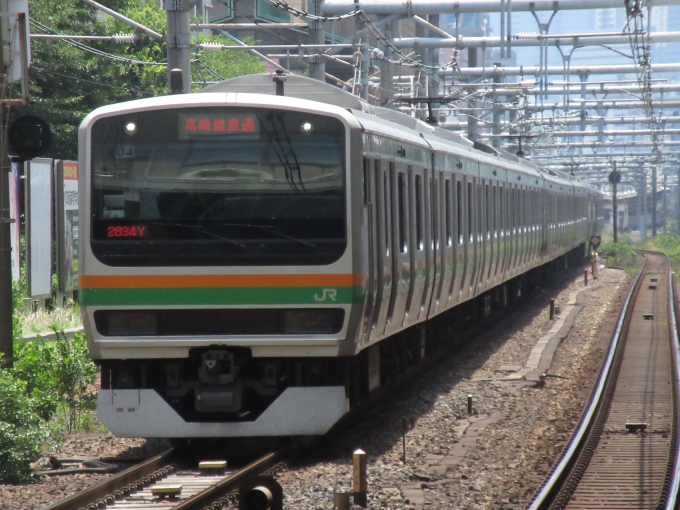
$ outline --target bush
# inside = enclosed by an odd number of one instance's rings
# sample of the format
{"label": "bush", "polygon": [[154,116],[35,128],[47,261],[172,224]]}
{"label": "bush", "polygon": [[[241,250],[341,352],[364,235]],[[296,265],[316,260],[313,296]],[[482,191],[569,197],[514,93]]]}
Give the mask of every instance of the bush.
{"label": "bush", "polygon": [[40,417],[36,403],[27,390],[27,383],[15,377],[11,370],[0,370],[0,480],[7,482],[23,482],[32,480],[35,476],[29,464],[39,457],[43,445],[49,436],[49,430],[45,421]]}
{"label": "bush", "polygon": [[18,378],[26,382],[28,392],[35,400],[40,417],[47,420],[59,409],[58,403],[64,403],[61,407],[62,415],[70,432],[77,431],[82,413],[94,409],[96,401],[96,393],[90,392],[90,387],[95,383],[98,372],[97,366],[90,360],[84,335],[76,333],[73,339],[67,339],[63,332],[57,331],[58,340],[53,342],[26,342],[19,345],[15,355],[19,359],[15,364],[13,371]]}
{"label": "bush", "polygon": [[620,267],[625,269],[638,266],[638,256],[631,246],[631,244],[625,241],[620,241],[616,243],[607,243],[600,248],[599,253],[600,256],[607,258],[607,265],[609,266]]}

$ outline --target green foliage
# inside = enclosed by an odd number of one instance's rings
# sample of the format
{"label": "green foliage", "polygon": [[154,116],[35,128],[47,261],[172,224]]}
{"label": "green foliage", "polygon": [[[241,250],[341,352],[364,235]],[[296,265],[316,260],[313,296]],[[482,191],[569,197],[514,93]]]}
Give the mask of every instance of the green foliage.
{"label": "green foliage", "polygon": [[[13,110],[15,116],[34,114],[40,115],[53,127],[53,141],[48,158],[77,159],[77,129],[84,117],[98,106],[167,93],[166,43],[142,33],[138,41],[130,45],[123,45],[108,41],[32,40],[31,95],[35,104]],[[116,20],[77,0],[30,0],[31,31],[35,33],[54,33],[78,35],[112,35],[118,33],[133,33],[133,28]],[[196,80],[215,80],[264,70],[264,66],[255,58],[244,52],[209,52],[203,55],[201,50],[192,56],[192,71]],[[108,0],[105,5],[161,34],[166,33],[166,12],[155,2],[140,2],[136,0]],[[201,40],[218,40],[213,36],[201,36]],[[19,93],[18,87],[14,92],[15,96]]]}
{"label": "green foliage", "polygon": [[675,235],[666,234],[658,236],[655,238],[649,238],[644,244],[645,249],[660,251],[667,254],[673,266],[676,267],[680,264],[680,239]]}
{"label": "green foliage", "polygon": [[30,467],[30,463],[40,455],[42,446],[49,436],[49,431],[39,414],[39,406],[31,396],[27,388],[27,382],[15,377],[11,370],[0,370],[0,481],[11,482],[23,482],[31,480],[35,476]]}
{"label": "green foliage", "polygon": [[[36,402],[36,408],[43,419],[48,420],[58,409],[62,409],[62,417],[69,431],[78,431],[79,421],[82,415],[95,407],[96,394],[89,389],[96,381],[98,368],[89,358],[85,337],[77,332],[72,340],[66,338],[63,333],[57,331],[58,340],[53,342],[25,342],[17,345],[15,356],[20,359],[15,363],[13,370],[16,376],[27,383],[27,390]],[[58,408],[58,403],[64,404]]]}
{"label": "green foliage", "polygon": [[599,255],[603,257],[607,258],[607,265],[610,266],[620,267],[626,269],[636,267],[638,263],[638,257],[629,241],[623,239],[616,243],[605,243],[599,250]]}
{"label": "green foliage", "polygon": [[90,412],[95,406],[96,393],[91,391],[99,370],[89,358],[85,338],[78,334],[71,341],[58,332],[59,340],[52,342],[23,342],[15,345],[15,356],[18,360],[11,369],[0,370],[0,481],[13,482],[27,481],[34,478],[29,464],[38,457],[46,441],[53,439],[54,425],[51,421],[55,414],[70,432],[77,431],[82,427],[92,429]]}

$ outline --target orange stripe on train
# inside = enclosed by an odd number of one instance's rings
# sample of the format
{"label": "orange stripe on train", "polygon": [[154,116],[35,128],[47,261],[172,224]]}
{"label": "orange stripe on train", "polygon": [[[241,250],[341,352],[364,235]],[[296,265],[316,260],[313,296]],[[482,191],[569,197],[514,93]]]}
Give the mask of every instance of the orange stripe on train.
{"label": "orange stripe on train", "polygon": [[181,288],[204,287],[320,287],[328,286],[354,286],[362,284],[363,278],[361,274],[277,274],[273,275],[259,274],[252,275],[80,275],[79,280],[79,288]]}

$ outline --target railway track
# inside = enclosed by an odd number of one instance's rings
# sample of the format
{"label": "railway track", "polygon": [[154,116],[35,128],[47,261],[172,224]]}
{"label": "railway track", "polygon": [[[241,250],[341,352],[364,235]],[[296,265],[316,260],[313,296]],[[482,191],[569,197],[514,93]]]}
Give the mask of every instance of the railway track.
{"label": "railway track", "polygon": [[531,510],[632,509],[674,509],[679,475],[678,459],[678,342],[676,312],[677,304],[668,259],[662,254],[645,252],[645,266],[638,272],[621,311],[608,353],[590,399],[575,433],[550,475],[527,508]]}
{"label": "railway track", "polygon": [[170,450],[147,461],[115,475],[104,481],[46,508],[46,510],[98,510],[103,508],[115,510],[207,510],[219,509],[238,499],[238,487],[249,478],[272,474],[280,468],[281,451],[269,453],[239,469],[223,468],[199,469],[198,462],[191,464],[181,461],[175,451]]}

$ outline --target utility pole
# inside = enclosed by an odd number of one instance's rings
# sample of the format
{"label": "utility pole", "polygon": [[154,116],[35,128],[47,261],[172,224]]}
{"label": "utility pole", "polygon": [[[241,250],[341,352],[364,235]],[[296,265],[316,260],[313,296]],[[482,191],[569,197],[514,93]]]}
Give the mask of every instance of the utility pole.
{"label": "utility pole", "polygon": [[168,90],[171,91],[171,71],[179,68],[182,72],[184,93],[191,93],[191,57],[190,52],[191,48],[190,31],[190,0],[164,0],[164,10],[166,10],[167,16],[166,27],[167,25],[167,56]]}
{"label": "utility pole", "polygon": [[652,166],[652,180],[651,184],[652,200],[652,237],[657,237],[657,227],[656,223],[657,215],[657,177],[657,165],[655,162]]}
{"label": "utility pole", "polygon": [[643,166],[640,177],[640,189],[639,200],[640,214],[639,218],[640,240],[643,241],[646,239],[646,229],[647,225],[646,218],[647,211],[646,190],[646,170]]}
{"label": "utility pole", "polygon": [[[320,55],[321,49],[316,48],[311,50],[312,54],[309,60],[309,76],[314,79],[325,82],[325,62]],[[318,19],[312,17],[309,21],[308,28],[310,44],[325,44],[325,37],[324,22]],[[308,5],[310,14],[316,15],[320,15],[320,0],[309,0]]]}
{"label": "utility pole", "polygon": [[615,160],[613,163],[613,171],[609,175],[609,180],[613,187],[613,231],[614,243],[618,243],[618,215],[617,192],[617,185],[621,180],[621,174],[617,170],[617,165]]}
{"label": "utility pole", "polygon": [[[5,362],[0,365],[11,366],[13,357],[13,337],[12,332],[13,313],[12,290],[10,212],[9,203],[9,173],[10,169],[8,151],[7,126],[9,112],[3,101],[0,105],[0,352],[3,356]],[[10,57],[8,16],[9,12],[8,0],[0,0],[0,51],[0,71],[5,76],[9,65]],[[0,96],[3,100],[6,96],[7,86],[6,79],[1,79],[0,84],[1,89]]]}
{"label": "utility pole", "polygon": [[[478,103],[476,99],[468,100],[469,107],[473,109],[473,115],[468,115],[468,138],[473,141],[479,140],[478,128],[478,124],[476,116],[478,108]],[[477,48],[471,47],[468,50],[468,67],[477,67],[478,63],[477,58]]]}
{"label": "utility pole", "polygon": [[676,206],[676,214],[677,228],[678,234],[680,237],[680,161],[676,161],[677,166],[677,181],[678,185],[677,187]]}

